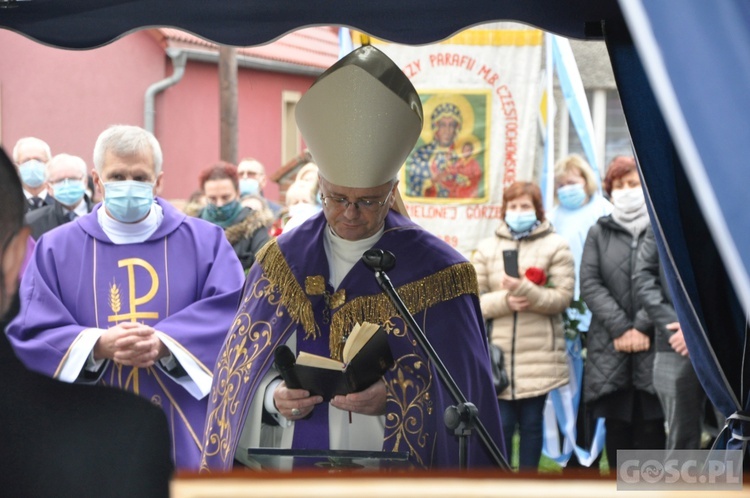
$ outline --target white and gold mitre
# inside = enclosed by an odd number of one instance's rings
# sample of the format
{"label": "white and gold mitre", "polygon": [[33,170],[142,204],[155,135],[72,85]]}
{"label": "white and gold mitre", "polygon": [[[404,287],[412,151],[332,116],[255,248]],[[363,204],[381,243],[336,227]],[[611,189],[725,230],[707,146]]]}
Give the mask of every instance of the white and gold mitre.
{"label": "white and gold mitre", "polygon": [[356,49],[325,71],[304,95],[296,106],[296,121],[322,177],[334,185],[357,188],[369,188],[381,185],[394,178],[415,144],[422,130],[423,112],[419,96],[410,81],[394,62],[375,47],[367,45]]}

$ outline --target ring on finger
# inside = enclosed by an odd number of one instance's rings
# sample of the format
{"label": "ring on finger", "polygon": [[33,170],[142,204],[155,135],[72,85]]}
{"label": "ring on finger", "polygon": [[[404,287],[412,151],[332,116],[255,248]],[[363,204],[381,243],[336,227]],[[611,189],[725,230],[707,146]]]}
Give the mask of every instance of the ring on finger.
{"label": "ring on finger", "polygon": [[301,412],[298,408],[293,408],[291,411],[291,415],[297,417],[295,416],[299,416],[301,413]]}

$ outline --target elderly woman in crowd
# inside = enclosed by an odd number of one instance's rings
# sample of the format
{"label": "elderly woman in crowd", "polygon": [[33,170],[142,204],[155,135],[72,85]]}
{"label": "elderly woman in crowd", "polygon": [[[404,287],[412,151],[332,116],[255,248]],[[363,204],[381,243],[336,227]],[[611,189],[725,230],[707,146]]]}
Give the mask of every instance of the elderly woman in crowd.
{"label": "elderly woman in crowd", "polygon": [[321,211],[322,207],[319,202],[318,177],[318,168],[316,164],[310,162],[303,166],[298,172],[293,183],[291,184],[286,193],[286,204],[287,210],[285,222],[282,230],[287,231],[298,226],[312,216]]}
{"label": "elderly woman in crowd", "polygon": [[[503,350],[511,386],[498,395],[506,447],[510,450],[513,435],[518,426],[520,437],[519,466],[526,469],[537,469],[542,449],[542,417],[547,392],[568,383],[568,371],[561,315],[572,299],[574,282],[574,264],[567,242],[553,230],[544,213],[539,186],[528,182],[516,182],[503,193],[502,220],[493,237],[481,241],[473,257],[479,284],[481,309],[484,317],[491,325],[491,342]],[[517,256],[518,276],[508,275],[515,272],[505,266],[505,250],[513,250]]]}
{"label": "elderly woman in crowd", "polygon": [[[583,360],[586,334],[591,320],[591,314],[580,298],[580,267],[584,244],[590,227],[595,224],[600,217],[608,215],[612,212],[613,206],[600,192],[598,181],[592,168],[579,154],[571,154],[557,161],[555,165],[555,190],[556,206],[552,209],[549,218],[557,233],[564,237],[569,245],[574,258],[576,281],[574,293],[574,302],[567,311],[569,333],[565,333],[568,344],[568,353],[573,366],[571,382],[575,382],[576,392],[580,392],[584,364]],[[580,405],[572,408],[579,409],[577,429],[577,441],[567,441],[588,449],[593,438],[594,422],[581,398]],[[568,462],[568,466],[578,465],[575,457]]]}
{"label": "elderly woman in crowd", "polygon": [[665,439],[663,414],[652,383],[652,372],[654,356],[652,324],[647,314],[636,298],[633,280],[638,251],[649,223],[641,181],[633,157],[618,156],[610,163],[604,182],[605,189],[612,199],[614,209],[611,215],[601,218],[589,231],[584,248],[581,267],[581,294],[592,314],[588,337],[587,367],[584,374],[584,399],[596,417],[603,417],[606,421],[606,449],[610,468],[617,468],[617,449],[664,449]]}
{"label": "elderly woman in crowd", "polygon": [[[580,264],[586,237],[591,226],[595,224],[600,217],[608,215],[612,212],[612,204],[599,193],[596,177],[590,166],[580,155],[573,154],[559,160],[555,165],[555,195],[557,204],[550,214],[550,220],[557,232],[565,238],[569,245],[575,261],[576,276],[580,275]],[[587,332],[590,321],[590,313],[580,316],[579,331]],[[574,299],[578,299],[580,292],[580,285],[577,279],[575,290]]]}

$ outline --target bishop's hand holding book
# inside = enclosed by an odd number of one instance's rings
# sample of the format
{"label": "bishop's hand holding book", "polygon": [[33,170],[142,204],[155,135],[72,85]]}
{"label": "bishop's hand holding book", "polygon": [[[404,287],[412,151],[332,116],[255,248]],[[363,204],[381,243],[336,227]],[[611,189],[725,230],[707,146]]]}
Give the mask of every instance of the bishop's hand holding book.
{"label": "bishop's hand holding book", "polygon": [[279,346],[275,352],[276,366],[289,389],[305,389],[312,395],[321,395],[326,402],[337,395],[344,395],[364,390],[379,380],[394,363],[387,337],[387,332],[378,325],[367,322],[355,325],[348,337],[344,346],[342,356],[343,362],[329,358],[304,352],[300,353],[295,360],[293,354],[287,346]]}

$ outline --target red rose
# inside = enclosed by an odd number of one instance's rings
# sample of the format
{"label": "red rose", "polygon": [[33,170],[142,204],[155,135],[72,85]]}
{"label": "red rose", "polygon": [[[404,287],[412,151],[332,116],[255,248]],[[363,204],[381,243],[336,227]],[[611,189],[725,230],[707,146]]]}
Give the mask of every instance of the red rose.
{"label": "red rose", "polygon": [[525,271],[525,276],[528,280],[537,285],[542,286],[547,282],[547,276],[544,270],[540,268],[536,267],[530,267]]}
{"label": "red rose", "polygon": [[274,238],[279,236],[282,232],[282,227],[278,226],[272,226],[268,231],[270,236]]}

